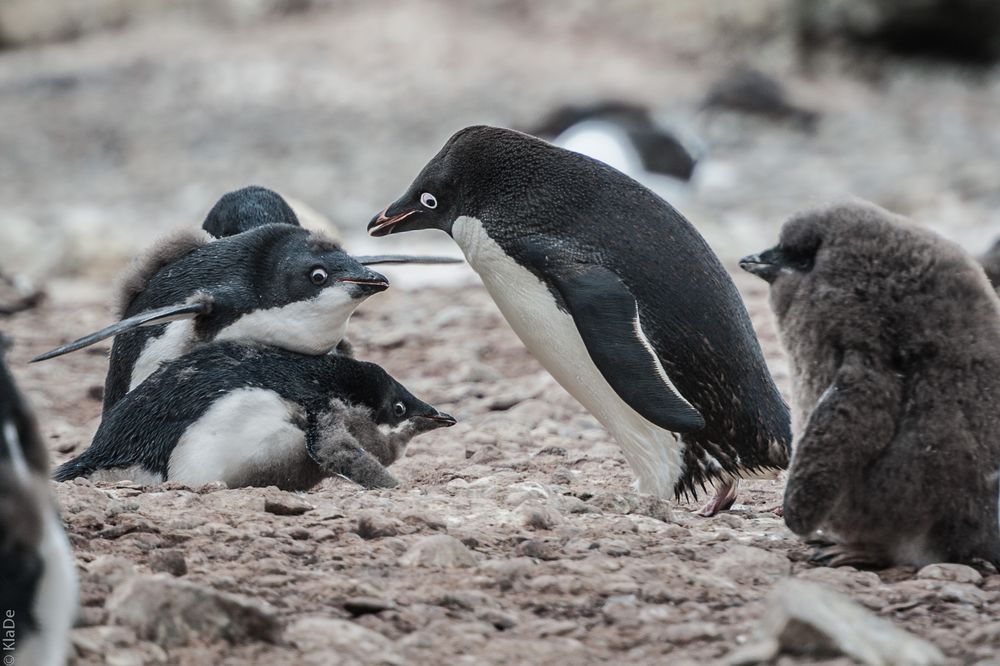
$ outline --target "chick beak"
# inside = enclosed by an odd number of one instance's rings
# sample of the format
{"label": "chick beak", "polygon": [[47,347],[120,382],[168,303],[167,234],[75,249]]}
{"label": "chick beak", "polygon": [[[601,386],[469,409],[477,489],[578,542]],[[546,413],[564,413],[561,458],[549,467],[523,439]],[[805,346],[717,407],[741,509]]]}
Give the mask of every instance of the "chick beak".
{"label": "chick beak", "polygon": [[337,278],[337,282],[352,285],[356,285],[355,289],[365,295],[371,295],[386,290],[389,286],[388,280],[380,274],[373,271],[366,271],[363,273],[353,276]]}
{"label": "chick beak", "polygon": [[744,256],[739,262],[739,266],[744,270],[759,277],[769,283],[773,282],[778,275],[781,267],[777,264],[770,261],[765,257],[766,253]]}
{"label": "chick beak", "polygon": [[456,424],[457,420],[449,414],[437,411],[433,413],[421,415],[421,417],[430,421],[434,424],[434,427],[450,427]]}

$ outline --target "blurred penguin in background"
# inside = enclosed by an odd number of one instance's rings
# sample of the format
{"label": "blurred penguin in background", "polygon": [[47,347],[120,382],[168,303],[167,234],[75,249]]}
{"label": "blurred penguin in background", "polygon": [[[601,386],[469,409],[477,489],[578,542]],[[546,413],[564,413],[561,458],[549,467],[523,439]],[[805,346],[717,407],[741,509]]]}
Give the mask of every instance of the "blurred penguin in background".
{"label": "blurred penguin in background", "polygon": [[33,416],[16,387],[0,352],[0,504],[0,633],[5,645],[14,645],[14,663],[36,666],[65,664],[70,634],[77,605],[77,582],[73,556],[48,484],[48,457]]}

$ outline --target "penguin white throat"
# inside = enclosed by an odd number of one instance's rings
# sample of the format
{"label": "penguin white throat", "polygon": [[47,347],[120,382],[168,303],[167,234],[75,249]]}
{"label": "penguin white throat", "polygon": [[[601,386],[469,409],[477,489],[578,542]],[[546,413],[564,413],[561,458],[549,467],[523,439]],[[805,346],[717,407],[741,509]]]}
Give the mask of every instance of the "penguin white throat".
{"label": "penguin white throat", "polygon": [[[345,283],[326,288],[313,298],[267,309],[253,311],[243,315],[220,330],[215,339],[219,341],[230,340],[249,340],[274,346],[309,355],[319,355],[329,353],[344,337],[351,315],[367,296],[357,297],[352,294],[350,286]],[[188,353],[198,342],[192,318],[170,322],[162,333],[147,342],[134,366],[130,380],[129,391],[133,390],[163,364]]]}
{"label": "penguin white throat", "polygon": [[[594,364],[572,317],[559,308],[551,292],[539,278],[509,255],[486,232],[481,221],[464,215],[453,223],[452,236],[463,252],[469,264],[480,276],[487,290],[514,331],[547,371],[610,431],[621,447],[625,457],[637,479],[637,490],[664,498],[673,497],[676,483],[683,473],[683,444],[674,434],[651,423],[621,399]],[[637,318],[637,335],[644,338]]]}

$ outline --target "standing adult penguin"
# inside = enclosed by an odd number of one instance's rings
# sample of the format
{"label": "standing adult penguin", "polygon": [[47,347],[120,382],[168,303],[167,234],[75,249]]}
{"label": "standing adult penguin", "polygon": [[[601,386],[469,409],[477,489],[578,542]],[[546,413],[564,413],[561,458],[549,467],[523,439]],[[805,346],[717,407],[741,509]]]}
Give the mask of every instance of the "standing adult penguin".
{"label": "standing adult penguin", "polygon": [[784,498],[784,518],[790,530],[806,538],[819,531],[825,543],[813,560],[835,566],[925,565],[933,562],[983,559],[1000,566],[1000,526],[998,522],[1000,441],[1000,302],[974,260],[956,245],[871,205],[846,204],[800,213],[783,225],[778,246],[740,261],[743,268],[770,283],[770,300],[793,371],[796,443]]}
{"label": "standing adult penguin", "polygon": [[77,580],[73,556],[48,484],[48,457],[33,415],[17,389],[3,359],[4,340],[0,337],[0,613],[3,655],[10,655],[9,649],[13,649],[12,661],[3,662],[44,666],[60,666],[65,663],[71,629],[77,605]]}
{"label": "standing adult penguin", "polygon": [[702,509],[707,516],[733,504],[736,480],[743,473],[787,466],[790,436],[788,410],[769,374],[745,308],[729,275],[701,236],[673,207],[633,180],[598,161],[511,130],[476,125],[456,133],[421,172],[404,195],[373,218],[368,227],[372,236],[429,228],[445,230],[457,243],[512,327],[546,369],[614,435],[637,478],[639,491],[662,495],[692,493],[710,479],[721,479],[715,498]]}

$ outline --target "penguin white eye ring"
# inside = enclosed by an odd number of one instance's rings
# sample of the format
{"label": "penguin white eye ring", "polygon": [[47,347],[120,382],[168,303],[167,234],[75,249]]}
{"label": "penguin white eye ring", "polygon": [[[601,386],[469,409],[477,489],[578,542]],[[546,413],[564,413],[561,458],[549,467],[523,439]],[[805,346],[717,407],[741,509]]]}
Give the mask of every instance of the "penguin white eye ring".
{"label": "penguin white eye ring", "polygon": [[421,204],[425,206],[426,208],[433,209],[437,208],[438,204],[436,197],[432,194],[428,192],[421,193],[420,200]]}
{"label": "penguin white eye ring", "polygon": [[397,417],[401,417],[405,415],[406,411],[406,407],[403,402],[396,402],[393,406],[393,412]]}
{"label": "penguin white eye ring", "polygon": [[310,271],[309,278],[312,283],[317,286],[323,285],[328,280],[328,273],[323,267],[315,267]]}

